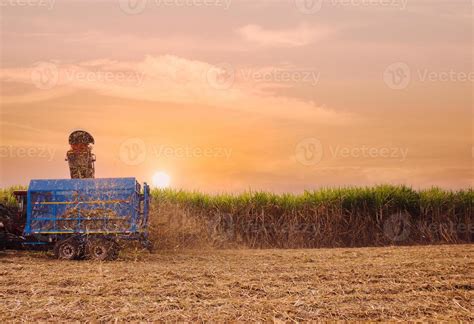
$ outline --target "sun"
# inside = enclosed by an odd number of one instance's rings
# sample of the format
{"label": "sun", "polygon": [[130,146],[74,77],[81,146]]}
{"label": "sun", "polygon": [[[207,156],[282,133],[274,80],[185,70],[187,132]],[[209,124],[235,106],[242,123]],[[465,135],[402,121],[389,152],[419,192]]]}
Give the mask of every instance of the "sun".
{"label": "sun", "polygon": [[152,183],[154,187],[164,189],[162,188],[166,188],[169,186],[171,178],[170,177],[167,173],[160,171],[159,172],[155,172],[153,176],[152,177]]}

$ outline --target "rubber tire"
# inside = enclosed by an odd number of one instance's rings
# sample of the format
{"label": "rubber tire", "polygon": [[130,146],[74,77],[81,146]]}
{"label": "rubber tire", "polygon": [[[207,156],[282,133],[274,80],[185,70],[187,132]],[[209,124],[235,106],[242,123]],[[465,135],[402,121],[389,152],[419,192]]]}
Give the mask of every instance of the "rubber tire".
{"label": "rubber tire", "polygon": [[150,240],[146,240],[141,242],[142,247],[148,251],[148,252],[153,253],[154,249],[154,245],[153,242],[149,241]]}
{"label": "rubber tire", "polygon": [[62,260],[75,260],[81,258],[82,252],[81,245],[78,240],[73,238],[66,239],[56,242],[54,249],[54,253],[56,258]]}
{"label": "rubber tire", "polygon": [[86,258],[101,261],[108,261],[117,259],[119,254],[119,245],[114,241],[110,239],[102,238],[89,238],[86,243]]}

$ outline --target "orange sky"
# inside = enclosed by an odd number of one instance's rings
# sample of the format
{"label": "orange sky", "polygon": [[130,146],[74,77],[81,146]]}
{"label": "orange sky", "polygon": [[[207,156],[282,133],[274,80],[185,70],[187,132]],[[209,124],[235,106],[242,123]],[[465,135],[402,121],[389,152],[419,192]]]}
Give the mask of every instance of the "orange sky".
{"label": "orange sky", "polygon": [[69,176],[65,155],[68,149],[67,138],[71,130],[84,129],[95,135],[96,177],[136,176],[140,181],[150,181],[156,170],[170,174],[172,187],[215,192],[229,191],[236,192],[248,189],[297,192],[321,187],[388,183],[412,185],[416,188],[436,185],[451,188],[470,187],[473,182],[473,131],[472,95],[474,76],[472,66],[472,1],[374,0],[370,1],[308,0],[243,1],[233,0],[126,0],[114,1],[8,0],[1,6],[1,38],[0,185],[25,184],[32,178],[64,178]]}

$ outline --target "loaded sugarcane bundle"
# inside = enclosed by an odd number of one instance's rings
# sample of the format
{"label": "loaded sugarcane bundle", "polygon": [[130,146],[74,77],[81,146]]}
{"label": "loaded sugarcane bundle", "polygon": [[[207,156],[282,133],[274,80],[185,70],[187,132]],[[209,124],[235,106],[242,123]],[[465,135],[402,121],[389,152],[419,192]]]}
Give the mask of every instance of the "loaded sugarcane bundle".
{"label": "loaded sugarcane bundle", "polygon": [[[88,232],[108,232],[125,231],[130,228],[130,223],[129,218],[119,216],[115,210],[107,208],[101,208],[87,209],[74,207],[67,210],[56,222],[56,229],[69,231],[74,230],[80,230]],[[50,224],[50,226],[54,226],[54,224]]]}
{"label": "loaded sugarcane bundle", "polygon": [[94,178],[95,174],[94,161],[95,163],[95,156],[92,152],[92,148],[91,144],[94,144],[94,138],[87,132],[79,130],[74,132],[70,134],[69,139],[69,144],[71,145],[71,149],[67,153],[66,161],[68,161],[70,172],[71,178],[75,179],[88,178]]}

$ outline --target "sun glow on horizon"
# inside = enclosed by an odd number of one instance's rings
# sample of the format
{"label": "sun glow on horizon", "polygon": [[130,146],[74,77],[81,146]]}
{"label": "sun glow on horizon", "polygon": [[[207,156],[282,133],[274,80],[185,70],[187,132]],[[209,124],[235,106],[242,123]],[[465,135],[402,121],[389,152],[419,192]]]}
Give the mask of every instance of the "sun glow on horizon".
{"label": "sun glow on horizon", "polygon": [[153,187],[161,189],[164,189],[169,187],[171,180],[170,176],[166,173],[162,171],[157,171],[159,172],[155,172],[152,177],[152,183]]}

